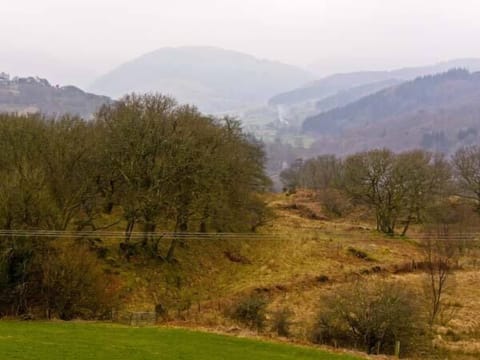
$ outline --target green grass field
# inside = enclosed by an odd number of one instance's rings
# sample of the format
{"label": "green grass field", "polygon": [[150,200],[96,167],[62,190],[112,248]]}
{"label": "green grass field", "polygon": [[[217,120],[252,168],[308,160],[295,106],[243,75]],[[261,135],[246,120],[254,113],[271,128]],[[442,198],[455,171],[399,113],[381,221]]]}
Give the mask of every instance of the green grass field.
{"label": "green grass field", "polygon": [[145,360],[152,359],[171,360],[175,359],[216,360],[227,360],[310,359],[325,360],[323,359],[353,360],[358,358],[350,355],[332,354],[318,350],[295,346],[258,341],[178,329],[156,328],[134,328],[105,324],[45,322],[26,322],[0,321],[0,359],[45,360],[95,359],[108,360]]}

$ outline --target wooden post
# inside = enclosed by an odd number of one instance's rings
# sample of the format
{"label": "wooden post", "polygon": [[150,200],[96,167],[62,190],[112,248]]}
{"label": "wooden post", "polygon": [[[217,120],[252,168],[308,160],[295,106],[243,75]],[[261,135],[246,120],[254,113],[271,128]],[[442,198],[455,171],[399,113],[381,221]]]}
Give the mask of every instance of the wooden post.
{"label": "wooden post", "polygon": [[400,341],[397,340],[395,343],[395,356],[398,358],[400,358]]}

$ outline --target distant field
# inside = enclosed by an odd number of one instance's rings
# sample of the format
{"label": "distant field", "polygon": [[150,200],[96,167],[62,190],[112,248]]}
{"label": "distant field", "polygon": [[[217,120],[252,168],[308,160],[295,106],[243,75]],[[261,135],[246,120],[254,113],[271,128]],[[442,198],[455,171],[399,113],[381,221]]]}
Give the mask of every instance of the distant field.
{"label": "distant field", "polygon": [[0,359],[17,360],[90,360],[94,359],[109,360],[148,360],[152,359],[171,360],[184,360],[189,359],[204,360],[251,360],[285,359],[348,360],[361,359],[349,355],[333,354],[314,349],[258,341],[178,329],[154,328],[134,328],[103,324],[71,323],[23,322],[0,321]]}

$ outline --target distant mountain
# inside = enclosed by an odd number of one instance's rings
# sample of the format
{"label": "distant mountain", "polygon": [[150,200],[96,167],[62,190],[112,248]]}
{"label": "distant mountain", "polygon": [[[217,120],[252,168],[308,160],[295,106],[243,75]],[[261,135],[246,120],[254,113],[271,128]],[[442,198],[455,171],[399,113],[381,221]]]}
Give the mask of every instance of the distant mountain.
{"label": "distant mountain", "polygon": [[53,86],[46,80],[37,77],[13,78],[4,73],[0,73],[0,112],[31,113],[41,113],[54,116],[68,113],[86,118],[91,117],[100,106],[111,101],[108,97],[87,93],[76,87],[72,86],[65,86],[61,87]]}
{"label": "distant mountain", "polygon": [[320,100],[336,94],[337,92],[368,84],[381,82],[394,79],[401,81],[408,81],[424,75],[431,75],[448,71],[453,68],[463,68],[472,71],[480,71],[480,59],[458,59],[429,66],[406,68],[389,71],[370,71],[338,74],[332,75],[305,85],[304,86],[290,91],[278,94],[269,100],[269,105],[290,105],[311,100]]}
{"label": "distant mountain", "polygon": [[344,106],[307,118],[303,124],[303,131],[314,135],[317,139],[316,148],[329,152],[350,152],[369,148],[386,146],[396,150],[412,147],[421,147],[448,152],[462,144],[480,140],[480,78],[480,72],[472,73],[465,70],[456,69],[438,75],[422,77],[381,91]]}
{"label": "distant mountain", "polygon": [[328,111],[335,108],[344,106],[348,104],[356,101],[364,97],[377,92],[384,89],[400,84],[403,81],[392,79],[376,82],[365,85],[357,86],[344,90],[340,91],[334,95],[325,98],[320,100],[315,103],[315,110],[317,114],[319,113]]}
{"label": "distant mountain", "polygon": [[299,86],[304,83],[313,80],[313,75],[302,69],[273,61],[261,60],[247,54],[211,47],[179,47],[177,48],[163,48],[147,54],[122,65],[96,80],[89,89],[94,92],[104,94],[114,97],[118,97],[131,92],[159,92],[173,96],[181,102],[192,103],[199,106],[201,110],[209,112],[221,112],[246,107],[262,105],[274,94]]}

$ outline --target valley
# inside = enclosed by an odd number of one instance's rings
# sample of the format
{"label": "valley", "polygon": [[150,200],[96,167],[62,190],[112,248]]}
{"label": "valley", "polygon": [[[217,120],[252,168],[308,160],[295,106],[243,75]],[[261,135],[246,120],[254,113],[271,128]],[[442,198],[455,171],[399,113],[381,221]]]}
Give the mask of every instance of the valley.
{"label": "valley", "polygon": [[[123,64],[95,80],[87,92],[72,86],[53,86],[45,78],[0,76],[0,317],[0,354],[27,360],[40,350],[42,358],[123,358],[219,358],[230,352],[232,358],[339,359],[429,358],[476,359],[480,350],[479,248],[480,61],[473,59],[455,60],[424,67],[336,74],[319,78],[302,68],[213,47],[160,48]],[[68,348],[74,338],[80,341],[73,349]]]}

